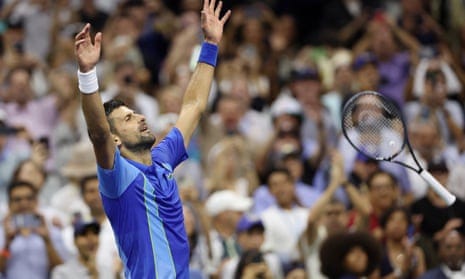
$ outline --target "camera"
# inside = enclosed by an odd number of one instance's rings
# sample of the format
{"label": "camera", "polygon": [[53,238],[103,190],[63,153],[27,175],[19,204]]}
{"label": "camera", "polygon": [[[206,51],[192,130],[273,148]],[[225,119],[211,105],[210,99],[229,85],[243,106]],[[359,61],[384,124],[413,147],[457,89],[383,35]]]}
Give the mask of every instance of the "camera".
{"label": "camera", "polygon": [[41,225],[41,221],[39,217],[37,215],[28,213],[30,214],[19,214],[13,215],[12,219],[13,225],[14,227],[19,229],[26,228],[36,228],[40,226]]}

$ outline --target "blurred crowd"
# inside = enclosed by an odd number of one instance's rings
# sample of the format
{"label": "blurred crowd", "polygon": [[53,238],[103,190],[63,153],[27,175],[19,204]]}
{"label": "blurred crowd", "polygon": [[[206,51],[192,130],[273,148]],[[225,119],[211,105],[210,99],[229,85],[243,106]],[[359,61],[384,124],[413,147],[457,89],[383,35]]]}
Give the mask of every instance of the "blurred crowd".
{"label": "blurred crowd", "polygon": [[[223,4],[233,12],[226,25],[208,109],[188,148],[189,158],[175,172],[184,206],[185,225],[191,247],[191,278],[465,278],[465,113],[465,2],[460,0],[225,0]],[[81,111],[74,54],[74,37],[86,21],[92,24],[92,32],[103,32],[103,57],[97,67],[102,100],[117,98],[143,114],[159,142],[176,121],[186,86],[197,60],[202,39],[200,25],[201,0],[2,0],[0,6],[0,213],[2,219],[0,233],[0,278],[123,278],[113,233],[102,207],[96,173],[96,163]],[[457,196],[457,201],[449,208],[415,171],[387,162],[379,162],[357,152],[341,134],[341,110],[347,100],[356,93],[365,90],[376,91],[393,100],[405,117],[410,141],[420,165]],[[396,159],[412,165],[415,161],[409,153],[401,154]]]}

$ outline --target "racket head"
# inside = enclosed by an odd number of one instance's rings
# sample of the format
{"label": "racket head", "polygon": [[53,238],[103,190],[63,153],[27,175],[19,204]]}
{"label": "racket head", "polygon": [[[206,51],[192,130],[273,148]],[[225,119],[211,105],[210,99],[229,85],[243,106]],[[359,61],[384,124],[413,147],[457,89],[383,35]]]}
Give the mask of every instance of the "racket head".
{"label": "racket head", "polygon": [[363,91],[356,94],[349,99],[343,107],[341,123],[343,135],[356,150],[367,156],[376,160],[391,161],[402,152],[407,142],[407,130],[401,113],[397,106],[390,100],[379,93],[374,91]]}

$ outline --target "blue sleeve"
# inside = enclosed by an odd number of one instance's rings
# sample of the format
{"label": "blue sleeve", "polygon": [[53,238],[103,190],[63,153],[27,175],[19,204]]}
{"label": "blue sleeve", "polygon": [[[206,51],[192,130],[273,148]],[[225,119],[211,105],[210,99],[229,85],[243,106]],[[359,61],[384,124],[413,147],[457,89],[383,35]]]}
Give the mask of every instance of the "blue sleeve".
{"label": "blue sleeve", "polygon": [[182,135],[180,131],[175,126],[160,143],[156,147],[152,149],[152,160],[163,163],[167,163],[171,166],[173,170],[183,161],[188,158],[186,150],[184,144],[184,140]]}
{"label": "blue sleeve", "polygon": [[97,170],[99,181],[99,188],[102,194],[110,198],[118,198],[128,187],[135,179],[140,172],[137,168],[133,166],[122,157],[117,147],[116,149],[114,159],[114,164],[113,169],[105,169],[98,166]]}

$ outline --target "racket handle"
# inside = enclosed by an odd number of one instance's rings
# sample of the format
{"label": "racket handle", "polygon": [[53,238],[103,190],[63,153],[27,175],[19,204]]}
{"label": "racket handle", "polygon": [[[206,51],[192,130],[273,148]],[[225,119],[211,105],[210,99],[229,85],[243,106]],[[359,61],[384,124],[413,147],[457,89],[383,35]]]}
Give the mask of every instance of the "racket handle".
{"label": "racket handle", "polygon": [[437,194],[446,202],[448,206],[452,205],[455,201],[456,197],[453,195],[426,170],[424,170],[419,173],[420,175]]}

